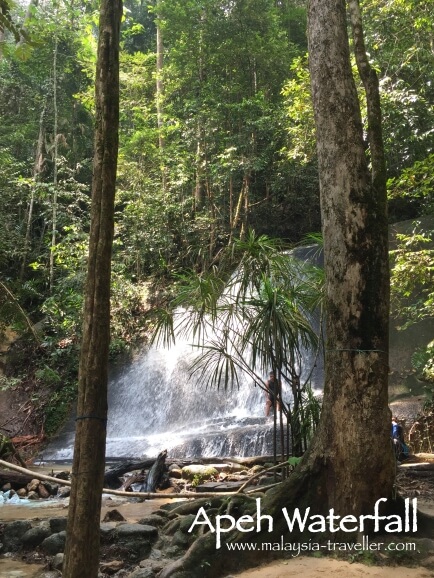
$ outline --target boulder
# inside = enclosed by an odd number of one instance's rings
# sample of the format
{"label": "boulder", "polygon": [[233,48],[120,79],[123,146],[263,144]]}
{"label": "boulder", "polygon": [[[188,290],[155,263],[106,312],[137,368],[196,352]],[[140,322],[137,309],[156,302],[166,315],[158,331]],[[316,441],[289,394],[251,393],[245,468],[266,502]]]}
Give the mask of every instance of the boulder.
{"label": "boulder", "polygon": [[70,496],[71,490],[72,489],[68,486],[61,486],[58,491],[58,497],[62,498],[66,498]]}
{"label": "boulder", "polygon": [[157,539],[158,531],[156,527],[147,525],[137,524],[120,523],[108,536],[108,541],[113,541],[119,551],[126,551],[130,560],[139,560],[150,554],[152,543]]}
{"label": "boulder", "polygon": [[38,525],[30,529],[22,536],[21,541],[25,548],[34,548],[40,545],[45,539],[51,535],[51,531],[50,526],[48,522],[42,522]]}
{"label": "boulder", "polygon": [[33,479],[27,484],[27,488],[28,492],[37,492],[38,487],[40,483],[40,480],[38,479]]}
{"label": "boulder", "polygon": [[114,534],[117,524],[116,522],[104,522],[100,524],[100,536],[102,541],[109,541],[110,539]]}
{"label": "boulder", "polygon": [[158,531],[156,527],[146,525],[138,524],[130,524],[122,524],[117,527],[116,533],[119,540],[126,539],[134,539],[138,538],[146,540],[152,539],[157,536]]}
{"label": "boulder", "polygon": [[102,521],[104,522],[117,521],[125,521],[125,520],[124,516],[117,510],[118,509],[108,510],[104,517]]}
{"label": "boulder", "polygon": [[195,478],[200,480],[200,481],[209,479],[218,476],[218,472],[213,466],[195,464],[191,465],[182,467],[182,477],[189,480],[193,480]]}
{"label": "boulder", "polygon": [[150,515],[145,517],[139,520],[137,523],[143,525],[154,526],[158,527],[166,523],[167,522],[167,518],[161,516],[156,514],[152,514]]}
{"label": "boulder", "polygon": [[24,520],[20,520],[18,521],[11,522],[4,526],[3,537],[3,548],[2,552],[11,552],[19,550],[21,546],[21,540],[24,534],[32,528],[30,521]]}
{"label": "boulder", "polygon": [[44,553],[48,555],[54,555],[63,552],[65,547],[66,537],[66,530],[58,533],[53,534],[45,539],[41,544],[41,548]]}
{"label": "boulder", "polygon": [[39,495],[36,491],[32,490],[28,492],[27,498],[30,500],[39,500]]}
{"label": "boulder", "polygon": [[64,554],[62,553],[57,553],[52,560],[51,565],[54,570],[57,570],[62,571],[64,556]]}
{"label": "boulder", "polygon": [[45,488],[49,493],[49,494],[53,496],[57,495],[58,489],[59,489],[59,485],[48,481],[43,481],[42,480],[41,485],[45,487]]}
{"label": "boulder", "polygon": [[67,524],[67,518],[65,517],[55,517],[57,518],[52,518],[48,520],[50,527],[52,533],[58,533],[66,530]]}
{"label": "boulder", "polygon": [[38,485],[37,492],[40,498],[44,499],[48,499],[50,497],[50,493],[42,483],[41,483]]}

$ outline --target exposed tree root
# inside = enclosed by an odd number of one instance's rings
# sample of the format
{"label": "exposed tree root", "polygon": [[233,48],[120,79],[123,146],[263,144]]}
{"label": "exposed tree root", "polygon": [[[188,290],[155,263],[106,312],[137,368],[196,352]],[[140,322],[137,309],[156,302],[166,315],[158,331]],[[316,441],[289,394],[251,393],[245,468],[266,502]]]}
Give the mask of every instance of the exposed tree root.
{"label": "exposed tree root", "polygon": [[[291,532],[281,508],[286,508],[291,520],[295,508],[299,508],[302,518],[306,509],[310,507],[310,515],[326,516],[330,510],[327,489],[327,470],[317,459],[296,470],[289,479],[267,493],[259,503],[261,516],[271,516],[273,523],[272,531],[269,531],[268,519],[264,519],[258,524],[257,515],[258,504],[255,498],[239,495],[233,498],[214,498],[211,503],[205,500],[183,505],[170,512],[181,515],[191,515],[204,508],[211,522],[215,528],[216,515],[230,515],[237,519],[249,513],[254,519],[254,531],[248,532],[232,531],[221,535],[221,548],[216,548],[216,534],[210,530],[207,524],[195,527],[196,539],[183,556],[162,570],[157,578],[201,578],[205,573],[208,578],[216,578],[284,556],[284,552],[264,547],[263,544],[290,543],[307,543],[314,538],[315,542],[325,542],[330,537],[333,541],[356,542],[360,541],[360,535],[348,533],[316,533],[300,532],[297,523]],[[418,538],[422,534],[427,537],[434,537],[434,526],[432,517],[418,513]],[[381,515],[389,516],[393,514],[404,517],[404,500],[399,497],[394,500],[389,498]],[[228,543],[232,544],[257,543],[256,549],[244,552],[227,548]],[[375,535],[373,529],[366,526],[366,532],[370,537]]]}

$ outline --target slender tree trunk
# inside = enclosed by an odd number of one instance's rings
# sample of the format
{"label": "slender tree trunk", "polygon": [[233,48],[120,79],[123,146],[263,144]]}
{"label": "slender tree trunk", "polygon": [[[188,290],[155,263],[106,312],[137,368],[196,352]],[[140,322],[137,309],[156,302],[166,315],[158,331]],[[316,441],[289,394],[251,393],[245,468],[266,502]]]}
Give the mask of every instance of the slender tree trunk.
{"label": "slender tree trunk", "polygon": [[111,257],[114,229],[114,203],[118,145],[119,107],[119,33],[122,10],[121,0],[101,0],[96,78],[96,117],[94,165],[88,271],[85,292],[83,332],[79,369],[79,387],[71,494],[68,521],[63,578],[96,578],[98,574],[99,552],[99,525],[105,462],[107,403],[107,372],[110,331],[110,291]]}
{"label": "slender tree trunk", "polygon": [[[33,170],[33,179],[35,184],[38,181],[43,170],[44,162],[44,158],[43,151],[45,139],[45,120],[47,103],[47,99],[45,99],[43,108],[40,115],[38,139],[36,148],[34,165]],[[20,275],[20,280],[23,281],[25,275],[25,271],[27,263],[27,258],[30,246],[31,228],[32,223],[35,194],[35,186],[34,184],[31,189],[31,195],[27,215],[26,233],[24,242],[23,257]]]}
{"label": "slender tree trunk", "polygon": [[56,244],[57,232],[58,187],[58,112],[57,89],[57,67],[58,45],[58,39],[56,33],[53,57],[53,91],[54,133],[53,166],[53,187],[52,210],[52,229],[49,265],[50,291],[52,294],[54,281],[54,252]]}
{"label": "slender tree trunk", "polygon": [[3,46],[5,34],[4,33],[4,29],[2,28],[0,28],[0,63],[2,62],[3,58]]}
{"label": "slender tree trunk", "polygon": [[160,158],[161,162],[162,178],[162,187],[164,192],[167,187],[167,181],[166,168],[164,162],[164,157],[165,143],[163,131],[164,124],[163,117],[163,106],[164,90],[163,77],[164,55],[164,51],[163,36],[159,19],[159,7],[161,3],[161,0],[157,0],[157,5],[156,36],[156,97],[157,119]]}

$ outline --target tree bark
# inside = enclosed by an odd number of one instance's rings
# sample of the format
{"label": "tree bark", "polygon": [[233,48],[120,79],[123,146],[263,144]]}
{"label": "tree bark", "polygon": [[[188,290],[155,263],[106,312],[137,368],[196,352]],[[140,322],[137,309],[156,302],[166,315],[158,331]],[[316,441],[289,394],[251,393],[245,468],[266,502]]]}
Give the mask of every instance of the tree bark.
{"label": "tree bark", "polygon": [[311,0],[309,12],[309,56],[313,102],[317,135],[326,285],[326,354],[324,400],[319,430],[309,455],[323,458],[328,507],[332,507],[342,515],[345,511],[357,516],[371,509],[378,498],[391,496],[393,481],[393,457],[390,448],[390,411],[388,407],[388,325],[389,291],[387,219],[385,181],[374,184],[365,153],[360,108],[351,69],[344,0]]}
{"label": "tree bark", "polygon": [[110,289],[111,257],[114,229],[114,206],[118,143],[119,109],[119,33],[122,10],[121,0],[101,0],[96,78],[96,116],[94,166],[92,193],[91,221],[88,270],[85,293],[83,332],[79,368],[79,385],[71,493],[63,574],[63,578],[96,578],[98,574],[99,554],[99,524],[105,460],[107,405],[107,372],[110,330]]}
{"label": "tree bark", "polygon": [[[53,111],[54,115],[53,142],[53,185],[52,208],[52,226],[49,265],[49,271],[50,293],[53,293],[54,279],[54,273],[55,251],[57,235],[57,225],[58,195],[58,119],[57,84],[57,68],[58,46],[58,38],[56,32],[53,56]],[[56,11],[56,18],[57,16],[57,9]]]}

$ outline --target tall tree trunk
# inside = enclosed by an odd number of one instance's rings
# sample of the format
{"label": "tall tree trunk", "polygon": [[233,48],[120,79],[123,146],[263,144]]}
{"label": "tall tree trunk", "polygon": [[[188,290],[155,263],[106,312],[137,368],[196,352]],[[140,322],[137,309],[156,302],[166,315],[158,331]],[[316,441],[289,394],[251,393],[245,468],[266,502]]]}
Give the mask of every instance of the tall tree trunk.
{"label": "tall tree trunk", "polygon": [[5,36],[4,31],[4,30],[1,26],[0,29],[0,63],[2,62],[3,58],[3,45]]}
{"label": "tall tree trunk", "polygon": [[[390,497],[393,483],[393,463],[390,448],[390,412],[388,406],[388,330],[389,292],[387,218],[385,180],[373,179],[365,153],[360,109],[350,63],[345,4],[344,0],[311,0],[309,12],[309,56],[313,102],[317,135],[326,282],[326,354],[324,400],[320,426],[310,453],[324,460],[328,504],[341,514],[348,512],[357,516],[371,510],[378,497]],[[366,460],[367,447],[370,455]]]}
{"label": "tall tree trunk", "polygon": [[110,291],[111,257],[114,229],[114,206],[118,143],[119,109],[119,33],[122,10],[121,0],[101,0],[98,51],[96,75],[96,117],[94,167],[92,189],[91,227],[90,231],[88,272],[85,290],[83,333],[79,369],[79,386],[71,493],[63,574],[63,578],[96,578],[98,574],[99,552],[99,527],[102,489],[104,476],[107,408],[107,372],[110,331]]}
{"label": "tall tree trunk", "polygon": [[53,290],[54,280],[54,252],[56,244],[57,234],[58,185],[58,111],[57,88],[57,67],[58,45],[58,38],[56,33],[55,40],[53,58],[53,102],[54,124],[53,133],[54,131],[53,168],[53,186],[52,209],[52,224],[49,266],[50,294]]}
{"label": "tall tree trunk", "polygon": [[159,149],[162,174],[162,187],[164,192],[166,190],[167,182],[166,168],[164,162],[164,156],[165,142],[163,132],[163,128],[164,124],[163,119],[163,107],[164,89],[163,78],[164,52],[163,35],[159,19],[160,18],[159,7],[161,3],[161,0],[157,0],[156,5],[156,14],[157,18],[156,23],[156,97],[157,121],[159,144]]}
{"label": "tall tree trunk", "polygon": [[[33,177],[34,183],[38,182],[44,166],[44,157],[43,153],[45,138],[45,120],[47,105],[47,98],[45,98],[43,108],[40,115],[38,139],[36,147],[33,171]],[[31,194],[27,215],[26,233],[24,242],[23,257],[21,266],[20,279],[22,282],[24,278],[30,244],[31,230],[33,215],[35,192],[35,185],[32,185]]]}

